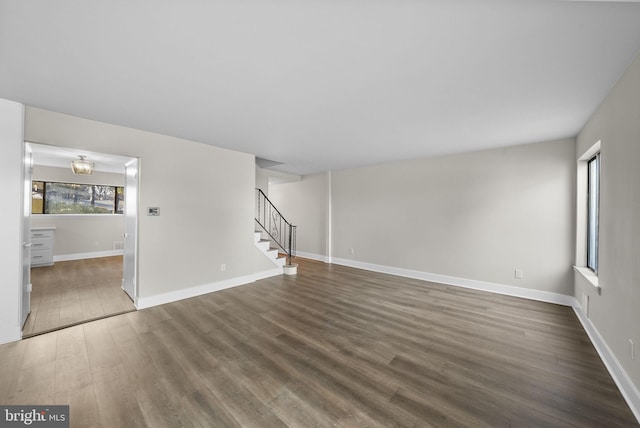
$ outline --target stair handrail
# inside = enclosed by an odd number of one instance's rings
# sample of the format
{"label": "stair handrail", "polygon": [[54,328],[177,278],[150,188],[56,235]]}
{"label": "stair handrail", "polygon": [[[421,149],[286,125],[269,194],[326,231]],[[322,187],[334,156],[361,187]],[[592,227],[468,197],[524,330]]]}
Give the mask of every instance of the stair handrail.
{"label": "stair handrail", "polygon": [[264,193],[261,189],[256,188],[256,213],[255,220],[260,226],[278,246],[283,250],[287,257],[287,265],[291,265],[291,259],[295,257],[296,247],[296,236],[297,226],[286,220],[279,210],[275,206]]}

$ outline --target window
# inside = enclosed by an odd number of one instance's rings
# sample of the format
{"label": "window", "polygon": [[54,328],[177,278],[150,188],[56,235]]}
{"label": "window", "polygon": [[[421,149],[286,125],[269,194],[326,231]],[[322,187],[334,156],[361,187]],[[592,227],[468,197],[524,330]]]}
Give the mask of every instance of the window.
{"label": "window", "polygon": [[600,152],[587,161],[588,178],[587,189],[588,194],[587,199],[588,203],[587,212],[587,266],[597,274],[598,272],[599,223],[599,208],[600,186]]}
{"label": "window", "polygon": [[124,188],[116,186],[95,185],[68,183],[32,181],[32,214],[122,214],[124,210]]}
{"label": "window", "polygon": [[124,191],[124,187],[116,187],[116,197],[115,208],[116,206],[115,212],[118,214],[123,214],[124,212],[125,202]]}
{"label": "window", "polygon": [[32,213],[44,213],[44,182],[38,181],[32,181]]}

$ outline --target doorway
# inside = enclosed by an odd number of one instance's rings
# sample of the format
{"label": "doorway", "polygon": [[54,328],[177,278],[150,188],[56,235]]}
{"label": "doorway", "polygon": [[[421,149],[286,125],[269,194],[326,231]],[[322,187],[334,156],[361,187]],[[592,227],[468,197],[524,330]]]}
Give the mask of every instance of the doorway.
{"label": "doorway", "polygon": [[[137,268],[138,174],[139,160],[134,158],[26,142],[25,155],[31,158],[31,167],[25,170],[25,199],[25,223],[24,240],[30,248],[30,295],[22,299],[31,303],[23,310],[23,338],[134,310],[137,297]],[[94,165],[91,174],[77,174],[72,171],[71,162],[81,156]]]}

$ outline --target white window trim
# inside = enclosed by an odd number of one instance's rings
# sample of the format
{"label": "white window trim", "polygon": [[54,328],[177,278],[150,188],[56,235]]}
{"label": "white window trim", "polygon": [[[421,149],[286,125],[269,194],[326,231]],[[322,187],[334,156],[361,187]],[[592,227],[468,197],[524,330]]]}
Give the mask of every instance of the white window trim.
{"label": "white window trim", "polygon": [[79,213],[57,214],[50,214],[32,213],[32,217],[51,218],[59,218],[82,217],[114,217],[119,216],[121,217],[125,214],[121,213]]}
{"label": "white window trim", "polygon": [[601,295],[601,288],[599,284],[599,279],[597,275],[590,268],[586,267],[577,266],[573,266],[574,271],[582,276],[587,282],[593,286],[599,295]]}
{"label": "white window trim", "polygon": [[588,173],[588,161],[601,150],[601,140],[599,140],[581,155],[577,161],[577,195],[576,218],[576,249],[574,271],[580,274],[591,284],[596,288],[599,295],[601,291],[598,277],[592,270],[587,267],[587,239],[588,203],[587,199],[588,187],[587,181]]}

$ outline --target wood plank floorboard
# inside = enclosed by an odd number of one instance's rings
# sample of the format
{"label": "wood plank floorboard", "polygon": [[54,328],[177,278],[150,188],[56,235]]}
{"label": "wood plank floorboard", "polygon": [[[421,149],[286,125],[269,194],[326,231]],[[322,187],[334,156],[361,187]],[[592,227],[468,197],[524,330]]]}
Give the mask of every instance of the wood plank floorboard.
{"label": "wood plank floorboard", "polygon": [[[0,404],[70,404],[72,427],[495,427],[628,427],[639,426],[571,308],[299,259],[297,276],[280,276],[186,300],[87,323],[0,346]],[[105,308],[106,290],[67,285],[58,291],[48,291],[53,301],[35,301],[39,321],[65,320]]]}
{"label": "wood plank floorboard", "polygon": [[122,289],[122,256],[98,258],[58,262],[51,266],[31,268],[31,280],[33,287],[31,295],[31,310],[23,329],[23,335],[27,337],[112,315],[135,310],[133,303]]}

